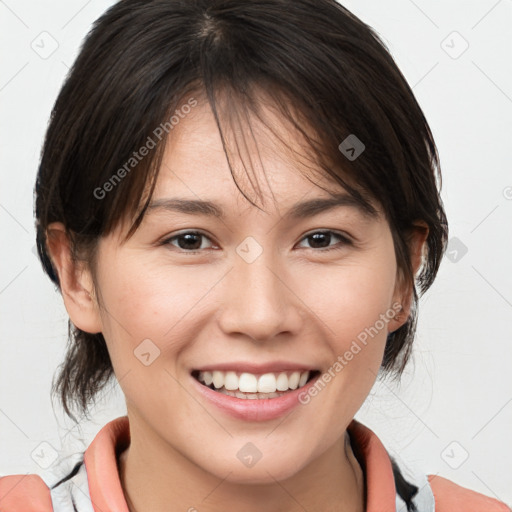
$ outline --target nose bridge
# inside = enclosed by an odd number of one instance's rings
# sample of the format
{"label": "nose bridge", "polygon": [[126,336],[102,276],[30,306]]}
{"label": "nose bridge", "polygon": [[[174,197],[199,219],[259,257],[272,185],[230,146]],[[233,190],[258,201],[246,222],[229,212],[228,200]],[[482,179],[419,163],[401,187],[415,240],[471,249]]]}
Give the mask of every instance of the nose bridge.
{"label": "nose bridge", "polygon": [[274,337],[282,332],[290,332],[299,328],[300,317],[297,302],[286,284],[286,277],[283,271],[283,264],[272,249],[264,249],[253,237],[248,237],[237,247],[234,259],[234,268],[229,274],[229,279],[225,286],[225,293],[222,312],[220,320],[222,329],[227,333],[237,332],[242,333],[256,340],[264,341]]}

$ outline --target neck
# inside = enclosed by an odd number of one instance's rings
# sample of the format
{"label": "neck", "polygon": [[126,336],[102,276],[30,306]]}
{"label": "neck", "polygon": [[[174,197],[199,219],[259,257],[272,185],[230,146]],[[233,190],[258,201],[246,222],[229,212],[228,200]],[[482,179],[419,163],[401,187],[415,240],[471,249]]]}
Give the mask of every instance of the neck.
{"label": "neck", "polygon": [[120,480],[130,512],[167,512],[171,511],[212,512],[241,509],[247,512],[297,512],[307,510],[318,510],[333,512],[363,512],[365,507],[365,496],[364,475],[351,447],[349,436],[347,432],[330,448],[291,477],[285,480],[262,484],[244,484],[229,481],[228,477],[220,478],[202,469],[156,436],[138,435],[141,431],[130,420],[131,444],[119,457]]}

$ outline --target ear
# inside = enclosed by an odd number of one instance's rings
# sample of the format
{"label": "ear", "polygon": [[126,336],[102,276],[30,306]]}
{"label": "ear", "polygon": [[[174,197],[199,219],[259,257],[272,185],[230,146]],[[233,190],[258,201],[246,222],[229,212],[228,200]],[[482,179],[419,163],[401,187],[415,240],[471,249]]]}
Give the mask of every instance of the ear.
{"label": "ear", "polygon": [[[399,271],[393,299],[395,303],[400,303],[402,308],[390,322],[390,332],[395,331],[407,322],[411,311],[413,296],[413,283],[408,283],[402,270]],[[420,269],[423,262],[423,257],[429,232],[428,225],[422,221],[416,221],[407,236],[407,243],[413,276],[415,277]]]}
{"label": "ear", "polygon": [[98,333],[102,331],[102,323],[91,273],[85,263],[72,261],[69,235],[64,225],[58,221],[50,224],[47,230],[47,245],[51,260],[58,274],[61,292],[66,309],[73,324],[78,328],[89,333]]}

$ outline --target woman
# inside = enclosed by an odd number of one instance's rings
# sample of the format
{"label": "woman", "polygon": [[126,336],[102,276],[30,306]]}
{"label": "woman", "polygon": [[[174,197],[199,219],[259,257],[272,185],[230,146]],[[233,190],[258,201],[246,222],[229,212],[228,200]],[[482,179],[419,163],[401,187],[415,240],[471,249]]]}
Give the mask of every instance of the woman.
{"label": "woman", "polygon": [[414,336],[418,295],[433,284],[446,243],[447,223],[439,193],[439,161],[430,129],[407,83],[376,33],[333,0],[211,1],[125,0],[111,7],[93,26],[54,106],[42,154],[35,192],[38,252],[46,272],[61,291],[70,319],[70,347],[55,387],[69,416],[76,407],[82,414],[111,377],[117,378],[127,401],[127,415],[105,425],[69,476],[48,486],[38,476],[14,475],[0,479],[0,505],[6,510],[100,511],[221,510],[423,511],[510,510],[506,505],[434,475],[407,478],[373,432],[353,418],[381,371],[399,376],[408,360]]}

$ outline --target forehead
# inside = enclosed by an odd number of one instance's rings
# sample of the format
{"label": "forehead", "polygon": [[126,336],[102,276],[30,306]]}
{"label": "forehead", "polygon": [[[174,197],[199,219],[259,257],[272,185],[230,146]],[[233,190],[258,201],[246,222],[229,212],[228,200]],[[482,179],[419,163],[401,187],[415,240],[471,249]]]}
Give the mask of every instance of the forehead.
{"label": "forehead", "polygon": [[[306,195],[326,195],[317,184],[327,187],[329,191],[342,192],[343,188],[324,174],[314,160],[311,150],[300,132],[289,122],[284,120],[276,110],[264,103],[260,106],[263,122],[257,115],[241,118],[240,113],[228,107],[219,109],[223,137],[235,179],[246,195],[250,197],[269,197],[276,205],[294,202]],[[233,179],[216,122],[208,101],[198,100],[197,105],[175,125],[169,134],[154,194],[153,200],[172,196],[223,197],[226,201],[241,197]]]}

